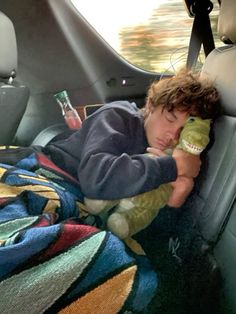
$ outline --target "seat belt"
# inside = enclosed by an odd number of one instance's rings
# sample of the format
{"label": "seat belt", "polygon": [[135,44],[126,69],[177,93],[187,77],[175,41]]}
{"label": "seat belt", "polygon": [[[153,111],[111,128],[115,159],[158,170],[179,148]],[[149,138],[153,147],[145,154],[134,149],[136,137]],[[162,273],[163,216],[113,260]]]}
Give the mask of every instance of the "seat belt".
{"label": "seat belt", "polygon": [[186,66],[190,71],[196,64],[200,51],[202,43],[203,45],[205,56],[206,56],[215,48],[214,39],[212,32],[209,15],[213,8],[212,2],[204,0],[205,1],[200,1],[195,4],[196,2],[193,3],[190,8],[191,10],[189,14],[194,18],[191,34],[188,53],[187,62]]}

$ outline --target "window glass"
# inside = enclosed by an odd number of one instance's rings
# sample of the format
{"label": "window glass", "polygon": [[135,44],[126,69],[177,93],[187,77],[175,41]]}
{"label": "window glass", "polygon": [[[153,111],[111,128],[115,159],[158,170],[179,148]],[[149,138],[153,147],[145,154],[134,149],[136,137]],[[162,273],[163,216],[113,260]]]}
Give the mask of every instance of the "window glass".
{"label": "window glass", "polygon": [[[187,57],[189,40],[193,21],[186,12],[183,0],[121,0],[117,1],[105,0],[93,1],[95,0],[72,0],[72,2],[78,10],[113,49],[129,62],[138,67],[148,71],[170,73],[174,72],[185,65]],[[219,9],[217,0],[213,0],[216,4],[210,16],[214,34],[217,40],[217,18]],[[199,59],[198,66],[201,66],[204,58],[203,53],[201,53]]]}

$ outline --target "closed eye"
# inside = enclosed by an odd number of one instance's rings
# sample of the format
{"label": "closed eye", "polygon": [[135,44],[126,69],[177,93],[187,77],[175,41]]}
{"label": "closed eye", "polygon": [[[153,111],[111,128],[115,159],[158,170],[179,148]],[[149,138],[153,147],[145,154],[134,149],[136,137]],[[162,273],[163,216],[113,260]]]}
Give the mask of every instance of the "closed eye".
{"label": "closed eye", "polygon": [[165,111],[164,114],[166,120],[170,123],[174,123],[176,120],[176,118],[172,112]]}

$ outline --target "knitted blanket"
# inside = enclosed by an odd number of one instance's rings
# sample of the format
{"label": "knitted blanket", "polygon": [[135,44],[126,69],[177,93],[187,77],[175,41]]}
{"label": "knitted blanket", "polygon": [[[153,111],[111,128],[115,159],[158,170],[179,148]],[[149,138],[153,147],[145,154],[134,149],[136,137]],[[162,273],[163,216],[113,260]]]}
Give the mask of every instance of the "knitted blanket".
{"label": "knitted blanket", "polygon": [[[0,171],[0,310],[0,314],[57,313],[103,314],[122,313],[129,311],[136,313],[142,312],[148,305],[155,293],[157,286],[157,276],[147,258],[135,254],[120,240],[109,232],[87,224],[83,218],[83,198],[76,180],[57,167],[42,154],[18,148],[0,150],[0,153]],[[10,163],[5,163],[8,158]]]}

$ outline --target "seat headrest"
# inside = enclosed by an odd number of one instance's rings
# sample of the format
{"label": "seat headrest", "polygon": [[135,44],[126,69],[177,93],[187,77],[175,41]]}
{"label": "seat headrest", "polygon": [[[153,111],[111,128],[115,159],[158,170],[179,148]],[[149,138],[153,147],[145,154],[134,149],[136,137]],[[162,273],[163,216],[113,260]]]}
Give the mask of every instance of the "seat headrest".
{"label": "seat headrest", "polygon": [[12,77],[14,77],[17,69],[17,47],[15,31],[13,24],[11,21],[4,13],[0,12],[0,67],[0,78],[6,79]]}
{"label": "seat headrest", "polygon": [[223,109],[224,113],[228,115],[236,117],[236,107],[235,103],[236,95],[235,81],[236,75],[236,68],[234,65],[236,58],[236,45],[227,45],[222,47],[214,49],[207,57],[201,72],[201,75],[209,78],[214,81],[216,87],[220,94],[221,102]]}
{"label": "seat headrest", "polygon": [[221,0],[221,4],[218,22],[218,33],[222,41],[227,44],[236,44],[236,18],[235,20],[236,12],[236,1],[234,0]]}

